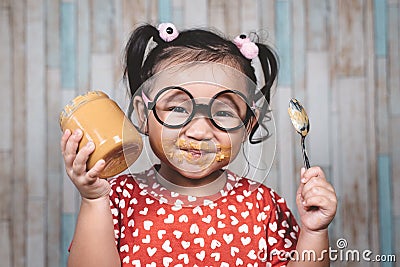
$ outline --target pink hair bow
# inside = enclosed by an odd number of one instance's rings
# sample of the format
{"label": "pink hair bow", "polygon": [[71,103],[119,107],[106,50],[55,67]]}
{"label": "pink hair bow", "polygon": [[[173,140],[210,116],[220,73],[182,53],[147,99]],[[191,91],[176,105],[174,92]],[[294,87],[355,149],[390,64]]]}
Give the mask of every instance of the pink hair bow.
{"label": "pink hair bow", "polygon": [[258,46],[248,38],[245,34],[242,34],[234,38],[233,42],[239,49],[243,56],[247,58],[248,59],[253,59],[258,56],[259,50]]}
{"label": "pink hair bow", "polygon": [[166,42],[170,42],[177,38],[179,34],[178,30],[177,29],[174,24],[170,23],[160,23],[158,27],[159,34],[161,38],[162,39]]}

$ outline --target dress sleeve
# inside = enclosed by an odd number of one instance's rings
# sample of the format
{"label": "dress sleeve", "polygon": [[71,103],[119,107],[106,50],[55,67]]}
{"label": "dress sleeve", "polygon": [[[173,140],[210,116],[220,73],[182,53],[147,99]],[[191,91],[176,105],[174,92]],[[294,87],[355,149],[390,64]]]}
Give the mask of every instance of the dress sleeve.
{"label": "dress sleeve", "polygon": [[300,229],[293,214],[287,206],[286,201],[272,190],[270,192],[272,196],[271,200],[272,202],[271,211],[269,219],[266,223],[267,233],[268,260],[266,261],[270,264],[266,266],[287,266],[291,254],[295,252]]}

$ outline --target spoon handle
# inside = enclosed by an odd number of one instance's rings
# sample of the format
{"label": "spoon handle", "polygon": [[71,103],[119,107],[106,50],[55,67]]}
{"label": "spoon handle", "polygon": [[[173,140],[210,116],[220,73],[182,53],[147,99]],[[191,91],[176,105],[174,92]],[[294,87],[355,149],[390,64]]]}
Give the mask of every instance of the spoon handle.
{"label": "spoon handle", "polygon": [[302,136],[301,141],[302,150],[303,158],[306,169],[309,169],[310,167],[310,165],[306,150],[305,145],[305,136]]}

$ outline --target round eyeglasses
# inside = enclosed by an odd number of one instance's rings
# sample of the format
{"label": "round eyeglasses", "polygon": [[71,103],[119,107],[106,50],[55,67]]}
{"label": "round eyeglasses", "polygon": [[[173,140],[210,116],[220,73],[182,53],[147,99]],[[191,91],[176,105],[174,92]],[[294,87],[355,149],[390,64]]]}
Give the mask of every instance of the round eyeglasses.
{"label": "round eyeglasses", "polygon": [[158,92],[152,102],[142,91],[142,97],[148,110],[152,110],[157,121],[168,128],[181,128],[188,124],[195,117],[197,113],[201,113],[209,118],[213,125],[217,128],[224,131],[232,131],[240,128],[247,124],[249,120],[254,114],[255,104],[250,107],[249,102],[244,94],[236,90],[224,90],[219,92],[211,98],[208,104],[197,104],[193,96],[185,88],[177,86],[171,86],[162,89]]}

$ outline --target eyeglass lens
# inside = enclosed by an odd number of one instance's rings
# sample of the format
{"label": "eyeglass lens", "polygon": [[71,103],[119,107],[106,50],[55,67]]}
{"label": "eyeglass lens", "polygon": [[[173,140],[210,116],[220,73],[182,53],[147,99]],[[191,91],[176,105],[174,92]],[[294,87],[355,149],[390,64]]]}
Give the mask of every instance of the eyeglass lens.
{"label": "eyeglass lens", "polygon": [[188,92],[177,87],[173,87],[160,94],[154,99],[155,105],[153,110],[156,116],[164,125],[172,127],[181,127],[186,124],[199,113],[204,113],[201,115],[206,116],[212,120],[214,124],[223,129],[232,129],[240,127],[244,124],[247,119],[248,105],[243,97],[233,91],[228,90],[213,97],[208,104],[198,104]]}

